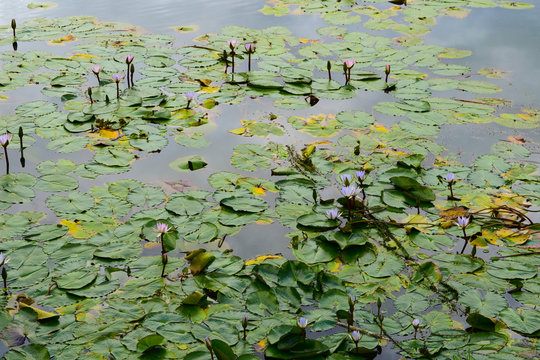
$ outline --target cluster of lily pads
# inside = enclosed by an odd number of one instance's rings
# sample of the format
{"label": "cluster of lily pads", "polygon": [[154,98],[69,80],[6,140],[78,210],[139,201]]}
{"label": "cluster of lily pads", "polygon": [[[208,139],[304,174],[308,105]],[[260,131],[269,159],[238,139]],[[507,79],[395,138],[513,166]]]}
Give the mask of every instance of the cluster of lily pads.
{"label": "cluster of lily pads", "polygon": [[[63,154],[77,152],[92,155],[90,160],[47,160],[33,165],[37,173],[9,173],[0,178],[0,258],[4,295],[0,297],[0,337],[8,347],[5,359],[117,358],[256,359],[262,354],[269,359],[360,359],[395,352],[409,359],[523,359],[538,356],[540,328],[537,235],[540,227],[532,216],[540,203],[537,167],[526,160],[532,153],[518,137],[494,143],[491,154],[480,155],[469,165],[463,165],[434,141],[442,125],[493,122],[520,130],[539,127],[540,110],[526,109],[517,114],[499,112],[506,100],[488,97],[474,98],[472,94],[493,94],[501,90],[491,82],[464,78],[470,68],[439,61],[469,55],[466,51],[425,44],[419,36],[435,16],[464,13],[477,6],[526,7],[487,0],[453,1],[420,1],[375,7],[359,6],[352,1],[286,1],[274,2],[274,13],[298,4],[303,12],[321,13],[332,24],[354,23],[357,13],[371,16],[365,26],[372,29],[391,28],[411,36],[397,44],[389,38],[332,26],[320,28],[321,42],[295,38],[284,26],[257,30],[234,26],[196,38],[197,44],[176,49],[172,36],[142,34],[128,24],[106,23],[91,17],[29,20],[18,27],[0,26],[0,45],[10,46],[15,36],[20,48],[34,41],[71,45],[69,57],[42,51],[5,51],[1,52],[0,92],[6,97],[17,88],[37,85],[45,98],[17,106],[14,115],[0,116],[0,141],[5,150],[29,148],[39,136],[50,150]],[[242,127],[228,130],[233,136],[268,139],[235,145],[229,161],[238,171],[215,171],[205,187],[155,186],[124,178],[82,191],[78,181],[129,172],[134,160],[157,156],[167,145],[193,148],[193,154],[169,164],[186,176],[209,165],[196,151],[210,145],[203,134],[215,107],[238,104],[248,98],[271,99],[281,114],[240,121]],[[220,247],[248,225],[267,226],[275,222],[288,228],[293,259],[274,253],[245,260]],[[317,101],[353,99],[361,89],[395,99],[378,103],[372,110],[301,116],[288,110],[317,110]],[[49,217],[44,212],[12,210],[17,206],[39,202],[37,194],[45,194]],[[272,231],[261,231],[256,241],[274,241]],[[391,125],[380,123],[385,115],[401,117]],[[388,18],[403,14],[409,27]],[[309,142],[301,145],[294,139],[300,136]],[[449,97],[447,91],[459,92],[460,96]],[[251,176],[255,170],[267,176]]]}

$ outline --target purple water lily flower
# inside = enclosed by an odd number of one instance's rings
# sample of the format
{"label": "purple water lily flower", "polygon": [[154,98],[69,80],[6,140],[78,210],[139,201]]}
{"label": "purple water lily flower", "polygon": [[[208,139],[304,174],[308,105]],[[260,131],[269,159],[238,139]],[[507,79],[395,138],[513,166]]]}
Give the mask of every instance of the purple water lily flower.
{"label": "purple water lily flower", "polygon": [[122,80],[123,76],[123,75],[119,73],[116,73],[112,75],[112,80],[117,83],[118,83]]}
{"label": "purple water lily flower", "polygon": [[457,219],[456,225],[457,225],[462,228],[464,228],[468,226],[470,219],[470,217],[462,216],[458,216]]}
{"label": "purple water lily flower", "polygon": [[244,45],[247,52],[249,53],[253,53],[255,51],[255,47],[254,43],[247,43]]}
{"label": "purple water lily flower", "polygon": [[417,328],[419,326],[420,322],[420,320],[416,318],[412,321],[412,323],[413,327]]}
{"label": "purple water lily flower", "polygon": [[356,171],[356,175],[355,173],[357,179],[361,181],[363,181],[365,178],[366,173],[365,170],[360,170],[362,171]]}
{"label": "purple water lily flower", "polygon": [[92,66],[91,69],[92,72],[97,75],[98,74],[100,73],[101,69],[100,65],[98,64],[96,64]]}
{"label": "purple water lily flower", "polygon": [[135,55],[129,54],[125,56],[124,55],[124,60],[126,63],[127,64],[131,64],[132,60],[133,62],[134,56]]}
{"label": "purple water lily flower", "polygon": [[1,266],[8,262],[9,259],[6,257],[5,257],[3,253],[0,253],[0,266]]}
{"label": "purple water lily flower", "polygon": [[187,91],[185,95],[187,100],[190,101],[194,100],[196,96],[196,93],[191,91]]}
{"label": "purple water lily flower", "polygon": [[353,185],[348,185],[350,186],[346,186],[342,187],[341,192],[345,197],[350,198],[354,197],[354,196],[358,195],[360,189]]}
{"label": "purple water lily flower", "polygon": [[2,134],[4,135],[0,135],[0,145],[4,146],[2,147],[7,147],[10,141],[12,140],[13,136],[14,135],[8,134]]}
{"label": "purple water lily flower", "polygon": [[161,235],[166,233],[170,231],[171,229],[171,227],[170,227],[165,223],[158,222],[156,225],[156,228],[152,228],[153,231],[156,232],[158,237],[162,236]]}
{"label": "purple water lily flower", "polygon": [[227,40],[227,43],[230,49],[233,50],[237,46],[238,42],[236,39],[230,39],[232,40]]}
{"label": "purple water lily flower", "polygon": [[353,340],[355,343],[359,342],[360,338],[360,334],[359,331],[356,330],[352,332],[352,336],[351,336]]}
{"label": "purple water lily flower", "polygon": [[326,211],[326,215],[328,219],[333,220],[337,219],[341,214],[341,212],[339,212],[337,208],[333,208]]}
{"label": "purple water lily flower", "polygon": [[305,329],[307,326],[308,322],[306,318],[302,317],[298,320],[298,326],[303,329]]}
{"label": "purple water lily flower", "polygon": [[349,174],[341,174],[340,177],[341,181],[347,186],[351,183],[352,179],[352,176]]}
{"label": "purple water lily flower", "polygon": [[451,173],[448,173],[447,175],[446,173],[445,180],[450,183],[454,182],[455,178],[455,174]]}

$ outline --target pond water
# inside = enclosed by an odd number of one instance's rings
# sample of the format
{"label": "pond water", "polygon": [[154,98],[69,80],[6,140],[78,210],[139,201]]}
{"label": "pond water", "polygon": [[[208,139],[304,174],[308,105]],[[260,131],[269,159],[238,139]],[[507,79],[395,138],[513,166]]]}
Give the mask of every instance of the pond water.
{"label": "pond water", "polygon": [[[371,292],[359,286],[352,292],[366,307],[354,314],[370,339],[360,339],[360,347],[370,354],[366,358],[399,359],[399,348],[404,356],[421,358],[422,351],[431,351],[445,360],[452,352],[458,352],[461,340],[475,354],[471,359],[486,359],[504,346],[485,345],[485,349],[479,343],[498,344],[503,336],[493,329],[504,322],[513,332],[506,335],[510,339],[527,339],[517,346],[532,347],[529,336],[537,336],[539,328],[521,319],[522,323],[516,320],[517,312],[511,309],[524,309],[531,319],[539,318],[538,312],[531,308],[539,301],[530,298],[538,294],[538,275],[535,272],[538,266],[538,256],[526,256],[530,263],[523,263],[503,275],[498,274],[499,266],[487,265],[481,267],[474,253],[462,260],[449,257],[460,251],[463,241],[460,229],[453,225],[456,217],[475,214],[480,222],[463,227],[464,238],[472,241],[473,232],[478,245],[478,256],[487,262],[493,256],[515,255],[538,247],[537,228],[538,217],[536,210],[540,203],[533,196],[538,187],[538,172],[534,167],[540,162],[540,68],[537,65],[540,48],[536,35],[540,33],[540,6],[519,10],[491,6],[489,0],[472,0],[473,8],[459,8],[450,1],[446,11],[455,16],[436,16],[431,11],[438,12],[438,6],[423,8],[417,15],[412,13],[416,5],[425,1],[410,1],[410,6],[393,7],[388,2],[377,1],[358,4],[393,13],[389,16],[366,15],[367,11],[361,13],[362,22],[348,22],[339,17],[339,11],[335,17],[325,15],[308,1],[175,1],[175,0],[146,1],[96,0],[91,2],[61,0],[55,2],[58,6],[49,9],[28,9],[28,1],[0,2],[0,24],[9,24],[12,18],[16,18],[22,40],[17,43],[17,52],[47,51],[62,59],[87,49],[89,54],[99,49],[80,47],[82,44],[92,44],[93,39],[81,37],[80,41],[63,41],[63,46],[50,46],[45,41],[32,41],[24,38],[24,21],[42,17],[53,19],[73,16],[95,16],[100,21],[130,23],[113,31],[125,33],[125,27],[135,26],[138,32],[130,41],[136,40],[138,35],[159,34],[172,37],[165,40],[156,38],[159,50],[155,54],[175,60],[158,68],[165,72],[169,68],[181,69],[186,75],[172,72],[171,78],[175,82],[179,75],[183,83],[176,93],[179,106],[167,108],[162,102],[155,106],[171,110],[173,119],[184,105],[184,92],[191,90],[198,92],[193,114],[180,115],[171,126],[168,119],[150,118],[152,123],[163,124],[155,135],[156,142],[168,141],[168,144],[152,151],[135,151],[117,139],[122,133],[117,133],[108,139],[104,132],[103,138],[89,136],[88,150],[84,144],[77,151],[62,151],[62,144],[51,148],[51,139],[57,141],[57,137],[42,136],[54,126],[43,126],[46,130],[25,131],[29,146],[25,149],[26,164],[23,168],[17,158],[17,135],[9,148],[11,174],[28,173],[39,179],[34,196],[6,207],[5,216],[27,212],[43,212],[43,219],[22,221],[22,231],[10,229],[13,218],[4,218],[0,240],[11,238],[0,249],[11,255],[10,267],[18,264],[18,269],[13,272],[24,278],[50,267],[51,275],[44,275],[42,280],[30,281],[19,286],[15,282],[9,284],[19,290],[41,299],[38,304],[48,311],[66,311],[67,315],[76,312],[65,308],[86,297],[89,303],[97,298],[109,296],[107,290],[90,290],[95,285],[111,286],[110,292],[116,291],[105,307],[120,312],[120,305],[113,302],[138,297],[125,294],[111,283],[129,284],[140,276],[146,281],[143,270],[140,269],[148,265],[159,277],[161,254],[165,253],[157,243],[142,240],[149,239],[155,222],[143,225],[141,218],[130,223],[129,217],[147,205],[154,210],[145,213],[144,218],[165,219],[190,241],[179,240],[168,252],[175,279],[169,284],[174,295],[198,294],[195,285],[173,288],[186,273],[179,264],[186,253],[203,247],[208,250],[231,250],[232,254],[244,259],[253,259],[262,254],[275,255],[269,262],[254,268],[255,277],[266,284],[258,288],[256,295],[247,295],[241,300],[213,284],[205,284],[204,294],[220,305],[230,306],[231,316],[240,314],[243,307],[252,311],[250,305],[262,303],[250,316],[257,317],[257,326],[278,329],[263,341],[264,334],[254,328],[248,345],[232,344],[228,332],[221,339],[233,346],[237,354],[261,340],[257,352],[269,343],[275,358],[286,358],[288,349],[281,349],[278,341],[286,341],[285,336],[296,341],[300,333],[293,323],[300,308],[320,325],[309,325],[313,330],[307,336],[312,338],[338,337],[342,330],[336,330],[336,321],[328,317],[328,308],[334,306],[343,324],[348,305],[343,305],[346,291],[333,285],[333,274],[342,271],[350,271],[339,279],[350,284],[368,283],[367,278],[379,278],[377,274],[388,274],[389,280],[378,290]],[[285,92],[279,92],[265,81],[270,81],[266,74],[260,79],[245,81],[241,74],[227,79],[231,86],[239,86],[231,91],[219,77],[218,66],[212,62],[219,57],[216,51],[211,57],[203,51],[224,47],[225,38],[220,35],[225,27],[228,34],[243,33],[231,26],[262,29],[282,26],[290,31],[290,36],[279,31],[273,35],[260,34],[261,39],[248,32],[246,37],[265,44],[283,36],[289,44],[287,51],[278,54],[288,61],[283,62],[307,67],[314,77],[326,79],[326,68],[320,63],[300,63],[297,59],[311,56],[301,48],[312,45],[317,58],[334,61],[333,78],[340,86],[346,81],[339,67],[347,55],[359,57],[351,83],[356,88],[338,87],[324,90],[313,87],[311,94],[318,95],[314,106],[305,106],[305,102],[280,103],[284,93],[297,99],[307,96],[303,75],[280,63],[279,66],[264,51],[271,53],[272,44],[254,54],[254,68],[279,74],[284,69],[298,81],[290,81]],[[98,204],[89,213],[95,214],[78,218],[74,212],[62,210],[62,205],[50,205],[52,192],[65,197],[71,189],[61,178],[56,185],[45,184],[43,178],[50,174],[46,168],[55,164],[39,165],[50,159],[54,162],[71,161],[75,165],[93,163],[94,155],[113,144],[122,148],[119,156],[137,156],[128,162],[128,171],[112,171],[103,175],[77,169],[77,189]],[[206,336],[218,337],[221,325],[217,324],[221,320],[230,322],[230,318],[208,319],[204,329],[164,328],[171,324],[161,325],[161,333],[156,324],[164,320],[147,320],[144,326],[145,331],[129,332],[123,323],[117,333],[132,334],[122,344],[132,351],[146,352],[147,356],[163,356],[165,339],[175,344],[191,344],[194,340],[198,345],[189,345],[188,350],[179,345],[172,351],[169,347],[167,356],[173,354],[182,358],[191,347],[195,350],[189,359],[208,359],[200,340]],[[14,134],[14,126],[8,118],[17,111],[22,114],[21,105],[40,99],[58,105],[60,110],[67,105],[72,110],[87,111],[85,94],[77,93],[71,98],[73,101],[61,101],[54,89],[43,95],[42,86],[24,86],[1,94],[8,98],[0,101],[0,116],[8,128],[0,128],[0,135],[7,130]],[[362,228],[363,225],[350,225],[351,216],[347,219],[347,209],[360,206],[361,217],[357,221],[370,223],[381,210],[381,217],[372,223],[388,221],[391,227],[393,222],[408,221],[411,225],[393,228],[396,238],[375,225],[360,240],[350,235],[348,240],[336,240],[330,247],[341,246],[341,250],[330,249],[316,235],[330,236],[337,226],[324,217],[325,210],[337,205],[343,213],[340,234],[351,231],[356,226]],[[69,228],[69,234],[76,238],[73,250],[63,233],[61,239],[44,234],[51,229],[45,229],[40,243],[44,243],[45,254],[41,251],[32,271],[23,268],[22,244],[18,241],[33,235],[39,241],[40,235],[33,234],[30,225],[60,224]],[[363,210],[364,203],[349,202],[339,193],[343,184],[337,173],[353,173],[359,166],[375,173],[366,179],[367,198],[372,210]],[[453,70],[446,73],[421,51],[413,52],[414,44],[404,51],[398,41],[411,41],[440,47],[434,54],[442,54],[434,57],[442,63],[463,66],[465,75]],[[496,212],[514,208],[519,215],[528,211],[526,218],[509,219],[512,224],[490,232],[487,217],[483,218],[482,205],[493,210],[489,215],[496,218]],[[185,299],[175,301],[183,316],[200,323],[206,296],[192,303]],[[266,304],[263,298],[268,295],[268,286],[274,278],[291,286],[298,281],[298,292],[290,290],[277,295],[280,305]],[[234,130],[243,127],[243,121],[255,121],[258,124],[265,124],[278,133],[263,136],[239,136]],[[441,279],[456,273],[463,277],[473,274],[481,276],[481,281],[468,279],[461,283],[455,277],[449,280],[459,294],[455,302],[466,310],[445,307],[444,299],[451,294],[450,285]],[[137,83],[144,83],[153,65],[136,53],[135,93],[133,95],[151,98],[152,93],[137,94]],[[315,277],[310,271],[315,268],[322,271],[315,276],[326,276],[329,285],[325,288],[323,279],[315,298],[327,307],[322,310],[306,299],[311,299],[307,289]],[[204,159],[204,167],[195,171],[180,171],[172,165],[177,159],[197,155]],[[119,185],[115,194],[108,185],[124,179],[133,179],[157,189],[134,195],[131,192],[138,192]],[[426,260],[438,254],[436,265],[427,265],[422,270],[424,277],[435,280],[440,289],[434,292],[420,288],[419,272],[415,266],[423,262],[424,264],[436,264]],[[454,184],[457,195],[465,199],[462,203],[444,199],[449,195],[443,180],[448,171],[464,177]],[[90,62],[99,63],[97,58],[82,61],[88,72],[84,83],[61,83],[55,88],[72,87],[85,90],[88,86],[97,87],[94,75],[90,73]],[[108,249],[101,252],[114,251],[122,254],[93,256],[80,239],[91,238],[77,231],[88,231],[95,243]],[[332,359],[339,360],[338,346],[347,347],[346,353],[354,359],[354,346],[350,340],[328,340],[323,344],[334,352]],[[366,155],[366,148],[362,145],[360,158],[354,157],[357,136],[374,154],[379,147],[395,160],[380,160],[376,154],[373,161]],[[86,337],[87,333],[98,331],[90,326],[98,316],[97,308],[76,316],[87,328],[77,330]],[[406,15],[417,18],[413,28],[401,30],[401,34],[383,24],[395,20],[396,24],[404,23],[402,11],[412,11]],[[286,313],[285,307],[290,306],[289,328],[280,328],[277,319],[267,319],[264,317],[278,309]],[[397,317],[423,316],[421,331],[424,340],[416,343],[416,330]],[[206,83],[204,73],[196,75],[197,67],[181,62],[193,56],[194,62],[211,58],[207,67],[208,79],[219,79]],[[365,60],[373,47],[382,52],[377,43],[400,50],[372,60]],[[347,256],[368,269],[361,280],[347,267]],[[389,317],[384,324],[382,319],[368,319],[367,313],[377,313],[377,298],[387,298],[380,309]],[[11,55],[18,62],[8,41],[0,42],[4,64],[8,64]],[[397,87],[384,90],[384,68],[389,60],[392,64],[389,84],[396,80]],[[371,351],[377,345],[372,335],[380,331],[379,337],[389,344],[379,356]],[[115,196],[125,191],[134,197],[142,195],[143,200],[118,204]],[[204,139],[194,146],[180,146],[183,134],[195,135]],[[395,177],[407,178],[413,173],[426,185],[402,185]],[[210,266],[237,266],[237,260],[231,260],[227,252]],[[126,355],[115,347],[114,340],[105,335],[98,342],[111,341],[108,345],[110,356]],[[373,35],[358,48],[352,35],[355,31]],[[129,242],[128,250],[117,250],[116,244],[105,239],[114,232],[115,240]],[[153,314],[151,301],[145,299],[145,305],[127,312]],[[265,15],[260,10],[275,7],[291,13],[281,16]],[[112,158],[109,154],[98,164],[112,163],[113,169],[125,165],[121,159]],[[316,46],[346,41],[348,49],[337,46],[327,53]],[[304,356],[326,356],[316,350],[320,343],[308,345],[313,347],[302,352]],[[69,278],[69,271],[83,271],[76,266],[88,266],[92,268],[79,275],[83,280]],[[405,193],[413,188],[423,194],[413,196],[415,205],[397,192]],[[456,329],[471,325],[474,331],[470,331],[466,343]],[[164,208],[160,199],[162,189],[164,198],[166,193],[170,216],[156,210]],[[59,346],[48,349],[60,358],[71,356],[68,350],[59,350]],[[237,60],[237,72],[245,73],[247,70],[246,57]],[[390,102],[402,101],[412,107],[407,110],[392,108]],[[247,184],[233,177],[216,177],[221,171],[247,178]],[[181,192],[203,190],[189,200],[177,196]],[[414,157],[403,159],[419,150],[425,163],[417,166]],[[345,120],[337,114],[362,112],[356,120]],[[125,55],[121,51],[113,54],[116,60],[115,71],[123,71],[119,61]],[[21,344],[39,343],[39,335],[26,336]],[[178,26],[196,25],[193,32],[181,32],[173,28]],[[105,354],[99,346],[86,347],[83,352]],[[205,100],[213,100],[214,95],[218,105],[207,109],[201,105]],[[299,250],[298,242],[316,241],[309,249]],[[68,260],[55,252],[82,252]],[[264,195],[264,215],[251,216],[259,211],[261,193]],[[165,82],[171,79],[154,79],[164,81],[167,95],[174,94],[176,90]],[[133,276],[131,269],[125,271],[123,260],[128,259],[136,270]],[[191,49],[190,51],[169,51],[167,41],[173,39],[174,49]],[[103,235],[95,219],[103,211]],[[238,272],[226,273],[231,284],[239,278]],[[453,49],[470,50],[469,56],[452,54]],[[114,97],[114,84],[106,84],[108,97]],[[83,127],[90,123],[81,120],[83,132],[73,131],[77,136],[91,131]],[[355,6],[353,1],[343,1],[344,12]],[[513,169],[524,168],[522,175],[505,175]],[[455,336],[453,345],[440,350],[444,342]],[[311,13],[299,13],[296,3],[310,9]],[[169,338],[174,331],[194,337]],[[105,103],[104,92],[95,95],[100,105]],[[290,275],[285,264],[298,264],[288,260],[300,259],[300,265],[291,265]],[[69,203],[82,203],[89,200],[80,196]],[[203,219],[190,219],[206,208]],[[517,195],[532,193],[528,203]],[[508,291],[514,288],[521,296],[513,298]],[[521,221],[529,220],[531,228],[522,228]],[[130,322],[142,319],[123,313]],[[126,107],[135,107],[129,103],[132,99],[125,93]],[[386,172],[380,172],[370,164],[380,164]],[[275,190],[274,184],[264,184],[269,179],[273,182],[282,181]],[[450,318],[460,325],[445,327]],[[322,169],[309,174],[311,164]],[[8,349],[0,341],[0,356]],[[207,48],[196,54],[193,45]],[[49,336],[51,333],[38,327],[38,333]],[[238,192],[234,195],[228,184],[232,182]],[[492,325],[476,324],[494,318]],[[57,70],[62,67],[54,64],[45,70]],[[458,110],[456,103],[472,105]],[[153,288],[154,283],[132,285]],[[424,101],[430,94],[440,100]],[[193,125],[201,115],[202,127]],[[380,238],[382,243],[367,245],[368,238],[374,243]],[[17,359],[12,350],[5,358]],[[261,150],[270,142],[276,148]],[[440,296],[443,302],[425,300]],[[4,157],[1,158],[0,172],[4,172]],[[528,276],[515,275],[521,268]],[[317,185],[304,187],[308,179]],[[151,49],[146,56],[155,50],[150,43],[144,45]],[[195,266],[203,266],[204,260],[198,259]],[[366,134],[377,139],[372,145]],[[435,79],[429,86],[417,85]],[[288,203],[301,204],[293,208],[286,207]],[[161,337],[143,340],[152,331],[152,336]],[[313,202],[311,191],[320,198]],[[432,108],[427,111],[422,107],[427,103]],[[85,228],[79,221],[93,224]],[[162,293],[154,289],[148,296]],[[4,187],[13,186],[7,178]],[[415,253],[404,257],[401,251]],[[46,85],[49,77],[39,78]],[[210,193],[217,202],[207,200]],[[143,259],[158,259],[153,264]],[[264,259],[254,260],[255,265],[265,261]],[[71,330],[75,325],[64,320]],[[193,118],[188,126],[184,118]],[[53,268],[61,268],[53,277]],[[519,190],[519,185],[526,184],[525,190]],[[363,56],[366,65],[360,70]],[[386,259],[377,253],[390,254]],[[397,338],[404,348],[393,342]],[[4,36],[12,30],[5,27]],[[496,107],[492,111],[485,110],[492,105]],[[31,116],[25,116],[24,127]],[[494,272],[494,279],[485,279]],[[58,329],[65,325],[51,324]],[[469,254],[472,246],[468,245],[466,254]],[[144,127],[140,132],[153,131]],[[490,195],[498,200],[486,200]],[[509,200],[513,195],[521,200]],[[99,203],[111,202],[99,208]],[[376,207],[391,207],[392,211]],[[516,120],[509,125],[509,117]],[[442,246],[446,254],[439,254]],[[155,201],[151,206],[144,201]],[[437,201],[431,187],[437,192]],[[474,194],[487,190],[474,198]],[[433,118],[424,113],[436,114]],[[34,73],[44,68],[36,67]],[[209,235],[216,228],[216,235]],[[154,309],[161,309],[157,302]],[[277,176],[271,176],[270,168]],[[437,231],[425,230],[437,227]],[[130,46],[130,43],[123,43],[122,46]],[[57,167],[52,172],[61,172]],[[496,308],[497,312],[485,308]],[[219,349],[221,345],[217,343],[214,346]],[[396,169],[390,169],[394,162]],[[244,300],[246,305],[238,306]],[[465,350],[459,356],[466,356]]]}

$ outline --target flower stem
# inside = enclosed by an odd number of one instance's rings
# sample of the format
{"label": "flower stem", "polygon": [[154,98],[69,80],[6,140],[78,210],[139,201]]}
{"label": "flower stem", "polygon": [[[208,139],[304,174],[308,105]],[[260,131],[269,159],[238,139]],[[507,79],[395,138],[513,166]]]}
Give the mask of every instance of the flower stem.
{"label": "flower stem", "polygon": [[465,242],[463,247],[460,253],[461,254],[463,254],[467,244],[468,243],[467,239],[466,230],[465,232],[465,227],[462,228],[463,232],[464,240]]}
{"label": "flower stem", "polygon": [[248,53],[248,72],[252,71],[251,70],[251,53]]}
{"label": "flower stem", "polygon": [[4,150],[6,162],[6,174],[9,174],[9,161],[7,149],[7,144],[5,147],[4,145]]}
{"label": "flower stem", "polygon": [[127,88],[130,88],[130,66],[131,65],[127,64],[127,77],[126,75],[127,83]]}
{"label": "flower stem", "polygon": [[116,82],[117,92],[117,100],[119,100],[120,93],[119,86],[119,82]]}

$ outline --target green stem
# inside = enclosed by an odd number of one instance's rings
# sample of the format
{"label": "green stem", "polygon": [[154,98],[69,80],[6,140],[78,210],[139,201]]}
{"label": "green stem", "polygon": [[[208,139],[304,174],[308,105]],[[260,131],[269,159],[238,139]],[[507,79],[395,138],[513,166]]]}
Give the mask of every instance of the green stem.
{"label": "green stem", "polygon": [[465,242],[463,247],[460,253],[461,254],[463,254],[466,247],[467,243],[468,242],[466,233],[465,228],[465,227],[462,228],[463,232],[464,240]]}
{"label": "green stem", "polygon": [[6,174],[9,174],[9,161],[7,149],[7,145],[5,145],[4,148],[6,163]]}

